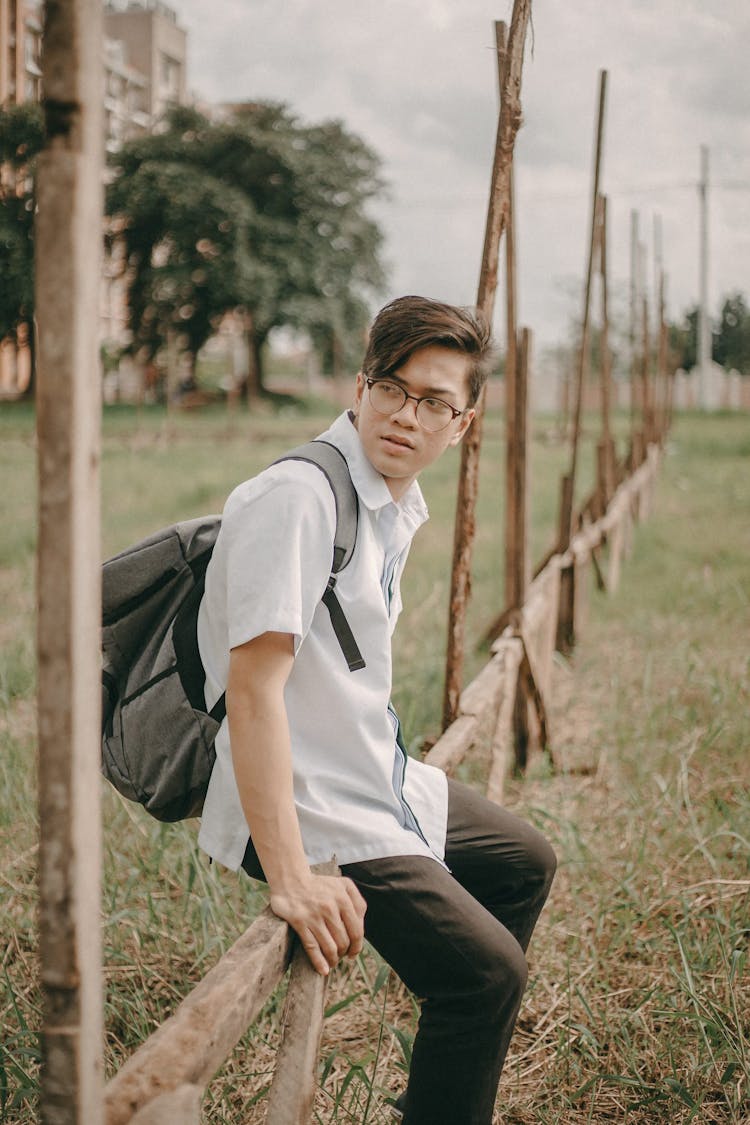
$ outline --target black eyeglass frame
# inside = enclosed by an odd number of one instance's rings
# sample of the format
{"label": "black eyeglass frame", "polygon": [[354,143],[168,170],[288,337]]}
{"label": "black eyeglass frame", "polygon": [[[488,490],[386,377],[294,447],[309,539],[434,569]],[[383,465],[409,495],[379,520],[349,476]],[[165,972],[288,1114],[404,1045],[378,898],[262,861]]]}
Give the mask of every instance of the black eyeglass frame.
{"label": "black eyeglass frame", "polygon": [[459,410],[446,401],[434,395],[416,396],[410,394],[398,383],[386,377],[382,378],[366,377],[365,381],[368,389],[368,397],[373,385],[386,383],[399,389],[404,396],[404,400],[399,406],[388,412],[382,412],[373,404],[373,409],[384,417],[396,413],[403,408],[407,401],[411,400],[416,403],[415,414],[419,423],[419,418],[416,414],[421,402],[431,400],[439,403],[451,411],[453,417],[437,430],[427,431],[435,433],[440,432],[446,428],[459,417],[466,413],[469,407]]}

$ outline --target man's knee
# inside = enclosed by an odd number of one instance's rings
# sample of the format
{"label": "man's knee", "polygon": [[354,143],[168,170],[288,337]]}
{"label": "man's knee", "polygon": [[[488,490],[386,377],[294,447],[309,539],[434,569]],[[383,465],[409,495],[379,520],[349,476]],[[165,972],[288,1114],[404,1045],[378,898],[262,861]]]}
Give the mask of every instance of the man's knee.
{"label": "man's knee", "polygon": [[528,968],[526,958],[521,945],[507,930],[488,959],[486,950],[481,965],[481,982],[477,995],[478,1002],[488,1015],[499,1014],[516,1008],[526,988],[528,976]]}
{"label": "man's knee", "polygon": [[535,829],[529,827],[529,835],[526,841],[527,859],[529,872],[533,874],[534,881],[540,883],[548,891],[552,883],[557,868],[557,857],[552,847],[544,836]]}

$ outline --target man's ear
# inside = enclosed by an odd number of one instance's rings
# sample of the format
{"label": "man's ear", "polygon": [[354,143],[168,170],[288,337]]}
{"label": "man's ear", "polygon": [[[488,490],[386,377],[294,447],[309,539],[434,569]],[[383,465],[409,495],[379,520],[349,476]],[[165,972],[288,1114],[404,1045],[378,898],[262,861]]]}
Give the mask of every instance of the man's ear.
{"label": "man's ear", "polygon": [[363,373],[359,371],[356,377],[355,390],[353,406],[353,413],[356,418],[358,412],[366,386],[366,381]]}
{"label": "man's ear", "polygon": [[458,445],[474,419],[476,412],[474,408],[470,408],[463,414],[458,428],[455,433],[451,438],[449,443],[452,447]]}

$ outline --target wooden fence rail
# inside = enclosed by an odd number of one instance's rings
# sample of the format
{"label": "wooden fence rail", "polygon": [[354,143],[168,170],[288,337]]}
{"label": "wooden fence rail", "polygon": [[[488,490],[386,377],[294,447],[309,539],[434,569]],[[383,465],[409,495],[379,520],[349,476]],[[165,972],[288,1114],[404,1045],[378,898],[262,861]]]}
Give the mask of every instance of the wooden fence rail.
{"label": "wooden fence rail", "polygon": [[[302,948],[294,945],[289,927],[267,909],[244,933],[168,1019],[123,1066],[106,1087],[106,1125],[200,1125],[200,1104],[208,1083],[254,1020],[291,964],[292,969],[282,1021],[282,1036],[266,1111],[266,1125],[304,1125],[311,1120],[326,983],[312,968]],[[650,514],[661,449],[652,443],[642,464],[618,486],[602,518],[579,529],[565,552],[553,555],[533,580],[517,617],[493,644],[490,660],[461,694],[457,716],[424,759],[451,775],[470,752],[483,750],[488,756],[487,797],[501,802],[506,778],[517,761],[513,721],[520,685],[531,702],[537,741],[543,745],[551,740],[547,722],[563,573],[574,572],[574,629],[583,629],[595,555],[606,545],[608,557],[604,587],[613,594],[632,538],[633,522]],[[333,864],[321,869],[328,873],[337,870]]]}

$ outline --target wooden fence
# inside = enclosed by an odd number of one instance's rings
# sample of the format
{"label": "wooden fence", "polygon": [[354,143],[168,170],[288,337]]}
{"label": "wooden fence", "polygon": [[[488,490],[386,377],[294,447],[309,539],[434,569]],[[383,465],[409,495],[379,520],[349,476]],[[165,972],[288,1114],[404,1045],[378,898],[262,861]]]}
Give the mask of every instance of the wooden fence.
{"label": "wooden fence", "polygon": [[[106,1087],[106,1125],[199,1125],[201,1101],[207,1084],[254,1020],[291,965],[275,1073],[267,1101],[266,1125],[302,1125],[310,1120],[324,1007],[326,981],[312,969],[303,950],[293,942],[288,926],[267,909],[245,932],[159,1029],[138,1049]],[[649,445],[644,461],[618,486],[604,514],[596,521],[583,520],[565,552],[553,555],[535,577],[515,621],[493,643],[490,660],[461,694],[457,716],[424,758],[450,775],[469,754],[483,756],[487,765],[487,797],[501,801],[505,782],[516,761],[514,713],[519,696],[529,701],[532,709],[533,746],[555,746],[548,718],[561,598],[561,578],[567,574],[573,578],[573,629],[577,636],[584,630],[593,583],[611,593],[617,589],[623,560],[631,549],[634,523],[650,514],[662,447]]]}
{"label": "wooden fence", "polygon": [[[48,139],[40,164],[37,282],[40,376],[38,404],[40,487],[39,589],[40,958],[44,1012],[41,1121],[74,1121],[84,1125],[197,1125],[206,1087],[291,966],[276,1072],[267,1100],[266,1121],[272,1125],[298,1125],[310,1121],[326,985],[294,942],[288,926],[268,910],[255,921],[158,1030],[138,1049],[102,1091],[101,953],[98,922],[100,865],[99,742],[91,688],[98,683],[98,473],[99,439],[95,341],[98,216],[101,211],[101,0],[68,0],[45,6],[45,80]],[[510,460],[508,484],[509,589],[489,661],[472,683],[459,689],[473,534],[482,404],[464,447],[454,558],[444,732],[425,759],[452,774],[467,754],[487,756],[488,796],[499,801],[512,763],[522,768],[536,746],[553,746],[548,717],[554,647],[569,646],[584,626],[593,572],[599,586],[615,591],[635,520],[649,513],[662,442],[671,416],[671,385],[661,353],[652,385],[645,303],[643,361],[637,372],[643,389],[640,429],[635,410],[628,459],[616,466],[608,420],[610,371],[603,366],[603,426],[594,496],[576,513],[572,507],[587,334],[579,358],[572,467],[564,482],[558,544],[529,583],[527,546],[528,332],[515,327],[512,183],[512,148],[520,117],[520,79],[530,0],[514,0],[510,31],[497,24],[501,98],[491,196],[477,303],[491,321],[501,232],[506,231],[508,286],[507,323],[513,361],[506,373]],[[605,81],[602,75],[586,308],[594,264],[606,280],[606,205],[597,192]],[[665,333],[661,301],[659,339]]]}

